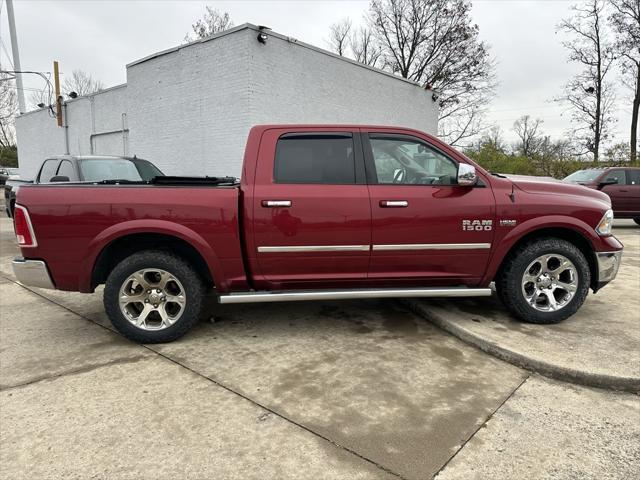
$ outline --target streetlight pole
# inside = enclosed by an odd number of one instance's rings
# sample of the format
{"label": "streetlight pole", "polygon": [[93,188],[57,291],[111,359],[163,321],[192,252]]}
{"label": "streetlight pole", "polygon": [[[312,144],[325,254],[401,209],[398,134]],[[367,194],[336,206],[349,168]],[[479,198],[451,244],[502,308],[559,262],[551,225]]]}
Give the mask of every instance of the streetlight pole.
{"label": "streetlight pole", "polygon": [[7,0],[7,11],[13,59],[13,65],[14,69],[17,73],[15,74],[16,80],[17,93],[19,110],[21,114],[26,112],[24,93],[21,70],[17,38],[13,5],[13,0]]}

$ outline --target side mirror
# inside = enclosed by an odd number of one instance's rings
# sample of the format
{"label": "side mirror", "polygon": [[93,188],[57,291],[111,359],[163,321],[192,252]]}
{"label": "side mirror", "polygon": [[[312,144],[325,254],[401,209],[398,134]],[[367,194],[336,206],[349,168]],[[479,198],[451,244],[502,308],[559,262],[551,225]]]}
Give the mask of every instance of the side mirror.
{"label": "side mirror", "polygon": [[57,176],[52,177],[50,180],[50,182],[69,182],[70,180],[68,176],[57,175]]}
{"label": "side mirror", "polygon": [[477,176],[475,166],[463,163],[460,163],[458,169],[457,180],[458,186],[474,186],[477,182]]}
{"label": "side mirror", "polygon": [[599,187],[601,188],[605,186],[610,185],[618,184],[618,180],[613,178],[607,178],[599,183]]}

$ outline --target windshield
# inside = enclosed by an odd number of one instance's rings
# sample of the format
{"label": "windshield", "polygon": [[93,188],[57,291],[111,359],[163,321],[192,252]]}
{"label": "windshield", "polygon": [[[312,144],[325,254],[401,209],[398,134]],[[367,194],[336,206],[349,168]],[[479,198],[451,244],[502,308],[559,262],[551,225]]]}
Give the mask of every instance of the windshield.
{"label": "windshield", "polygon": [[80,167],[84,180],[89,181],[118,180],[141,181],[147,181],[156,176],[163,176],[162,172],[150,162],[138,159],[112,158],[103,158],[101,159],[85,159],[80,162]]}
{"label": "windshield", "polygon": [[588,182],[592,182],[603,172],[600,170],[579,170],[568,176],[564,178],[564,181],[573,182],[582,182],[586,183]]}

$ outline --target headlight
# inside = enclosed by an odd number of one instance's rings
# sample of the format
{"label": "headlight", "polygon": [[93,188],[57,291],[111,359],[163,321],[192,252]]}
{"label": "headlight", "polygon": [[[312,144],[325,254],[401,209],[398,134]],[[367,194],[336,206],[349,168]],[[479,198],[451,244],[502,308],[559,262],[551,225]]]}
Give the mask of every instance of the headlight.
{"label": "headlight", "polygon": [[614,216],[613,212],[610,208],[609,210],[607,210],[595,229],[598,234],[602,236],[611,234]]}

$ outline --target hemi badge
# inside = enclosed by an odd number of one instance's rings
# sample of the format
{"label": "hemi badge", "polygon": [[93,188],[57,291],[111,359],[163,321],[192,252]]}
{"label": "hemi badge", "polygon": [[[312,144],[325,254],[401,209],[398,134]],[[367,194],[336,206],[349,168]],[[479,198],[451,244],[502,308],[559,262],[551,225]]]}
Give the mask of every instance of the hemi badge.
{"label": "hemi badge", "polygon": [[500,226],[508,227],[512,227],[516,226],[517,222],[516,220],[500,220]]}

